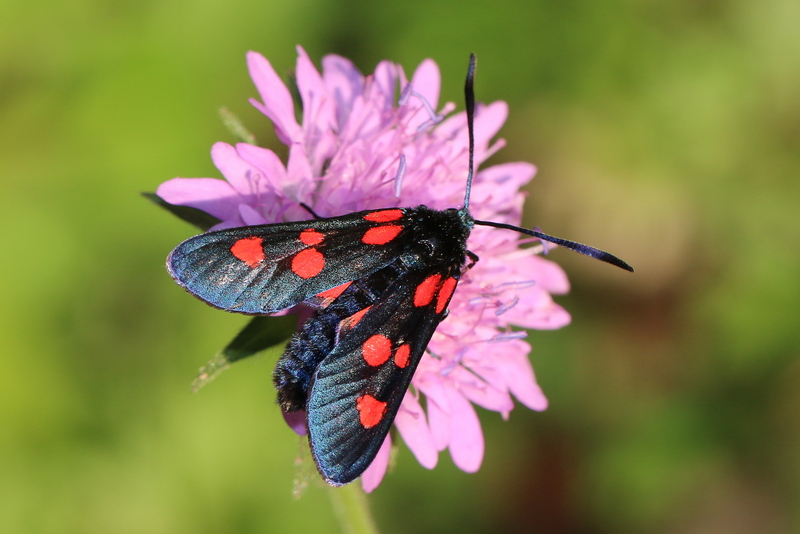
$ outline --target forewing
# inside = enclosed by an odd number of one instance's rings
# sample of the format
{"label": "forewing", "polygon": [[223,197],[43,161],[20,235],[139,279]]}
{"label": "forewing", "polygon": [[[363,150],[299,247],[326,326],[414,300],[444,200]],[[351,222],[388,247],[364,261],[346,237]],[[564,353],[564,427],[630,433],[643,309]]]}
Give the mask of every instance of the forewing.
{"label": "forewing", "polygon": [[336,294],[336,288],[380,269],[396,258],[412,237],[406,226],[408,209],[388,209],[360,212],[340,217],[229,229],[202,234],[186,240],[173,250],[167,261],[167,268],[177,283],[199,298],[218,308],[245,314],[267,314],[285,309],[324,293],[321,298]]}
{"label": "forewing", "polygon": [[359,322],[343,336],[333,350],[320,364],[311,387],[307,408],[310,446],[319,471],[328,482],[334,485],[347,484],[362,474],[372,462],[390,429],[417,366],[437,326],[445,316],[445,310],[457,283],[459,274],[454,266],[454,273],[442,273],[413,271],[405,273],[396,280],[384,300],[372,306]]}

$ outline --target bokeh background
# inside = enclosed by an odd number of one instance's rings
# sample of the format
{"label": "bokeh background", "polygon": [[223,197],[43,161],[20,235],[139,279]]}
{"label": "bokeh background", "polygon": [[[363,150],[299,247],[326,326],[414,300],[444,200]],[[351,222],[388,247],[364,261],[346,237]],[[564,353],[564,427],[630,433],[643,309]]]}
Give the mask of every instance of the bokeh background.
{"label": "bokeh background", "polygon": [[515,409],[509,422],[481,411],[488,446],[483,469],[473,476],[458,471],[445,453],[435,471],[426,471],[401,447],[395,471],[370,498],[380,527],[386,533],[420,532],[655,533],[786,533],[800,530],[800,35],[800,5],[796,0],[382,1],[343,0],[219,1],[1,0],[0,5],[0,300],[0,531],[7,533],[195,533],[338,532],[326,489],[312,479],[301,499],[292,498],[293,479],[309,475],[308,462],[294,466],[305,445],[284,428],[269,380],[275,353],[240,363],[195,395],[188,390],[195,373],[247,320],[206,308],[173,284],[162,267],[167,252],[194,229],[139,197],[173,176],[219,176],[208,155],[213,141],[233,139],[216,115],[226,105],[268,146],[276,146],[269,124],[246,101],[256,93],[247,75],[244,53],[257,49],[288,77],[301,43],[315,61],[332,52],[348,56],[366,73],[385,57],[402,63],[409,73],[426,56],[437,60],[443,73],[443,99],[460,103],[468,52],[479,54],[477,93],[481,101],[506,100],[512,112],[501,134],[509,144],[493,161],[530,160],[539,166],[527,206],[526,224],[614,251],[638,268],[634,276],[561,250],[551,254],[569,273],[574,290],[559,301],[573,313],[573,324],[560,331],[531,334],[533,364],[552,405],[544,414]]}

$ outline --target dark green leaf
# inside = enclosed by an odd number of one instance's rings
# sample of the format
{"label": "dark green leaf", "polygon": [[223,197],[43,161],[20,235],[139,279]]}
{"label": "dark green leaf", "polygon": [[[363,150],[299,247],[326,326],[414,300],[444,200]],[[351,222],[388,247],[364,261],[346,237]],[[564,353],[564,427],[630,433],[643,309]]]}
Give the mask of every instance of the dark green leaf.
{"label": "dark green leaf", "polygon": [[278,316],[259,316],[253,317],[246,327],[240,332],[222,352],[226,360],[230,363],[253,355],[268,348],[285,343],[297,329],[297,317],[294,315]]}
{"label": "dark green leaf", "polygon": [[215,217],[201,210],[192,207],[175,205],[168,203],[154,193],[142,192],[142,196],[177,216],[181,219],[205,231],[221,221]]}
{"label": "dark green leaf", "polygon": [[199,373],[192,385],[192,390],[195,391],[211,381],[234,362],[254,355],[269,348],[278,347],[286,343],[297,328],[297,317],[292,315],[278,317],[268,316],[254,316],[244,329],[220,352],[216,356],[200,369]]}

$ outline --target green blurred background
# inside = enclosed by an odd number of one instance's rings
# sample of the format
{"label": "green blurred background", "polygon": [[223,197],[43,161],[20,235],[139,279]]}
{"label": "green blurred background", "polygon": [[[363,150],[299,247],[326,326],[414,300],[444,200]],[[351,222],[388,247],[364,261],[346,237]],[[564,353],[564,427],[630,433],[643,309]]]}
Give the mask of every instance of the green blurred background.
{"label": "green blurred background", "polygon": [[800,3],[794,0],[417,1],[150,1],[72,0],[63,2],[2,0],[0,4],[0,200],[2,372],[0,376],[0,531],[10,533],[189,533],[338,532],[325,489],[313,479],[301,499],[292,499],[293,480],[310,470],[293,464],[304,445],[283,426],[269,381],[275,354],[243,362],[193,396],[188,386],[197,371],[247,320],[202,306],[170,281],[162,265],[169,250],[194,230],[138,196],[174,176],[219,176],[208,155],[213,141],[233,141],[216,114],[226,105],[268,146],[276,145],[269,125],[246,101],[256,93],[247,75],[244,53],[257,49],[288,77],[300,43],[317,63],[325,53],[343,53],[367,73],[384,57],[403,63],[409,73],[426,56],[437,60],[443,73],[443,99],[459,103],[469,51],[479,54],[478,98],[508,101],[512,112],[501,134],[510,143],[493,161],[528,160],[540,166],[527,205],[526,224],[611,250],[638,268],[634,276],[561,250],[553,253],[573,280],[573,293],[558,300],[573,313],[573,324],[564,330],[531,334],[533,364],[552,406],[543,414],[517,409],[509,422],[482,411],[488,449],[479,474],[461,474],[444,453],[436,470],[426,471],[401,447],[397,468],[370,499],[383,532],[694,533],[796,532],[800,527],[800,181]]}

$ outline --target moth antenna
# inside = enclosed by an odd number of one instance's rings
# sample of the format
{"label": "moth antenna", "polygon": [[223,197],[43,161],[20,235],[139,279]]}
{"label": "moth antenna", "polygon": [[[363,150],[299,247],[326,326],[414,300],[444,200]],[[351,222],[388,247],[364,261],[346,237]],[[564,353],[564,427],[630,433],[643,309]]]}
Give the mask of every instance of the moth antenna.
{"label": "moth antenna", "polygon": [[475,220],[474,223],[478,225],[512,230],[524,234],[552,243],[621,268],[630,272],[634,272],[633,268],[623,260],[609,253],[587,245],[555,237],[538,231],[523,228],[508,224],[488,221]]}
{"label": "moth antenna", "polygon": [[469,207],[470,193],[474,170],[474,116],[475,110],[474,81],[476,66],[476,57],[474,53],[471,53],[465,85],[465,97],[468,128],[469,144],[469,152],[468,173],[464,204],[462,211],[467,212]]}

